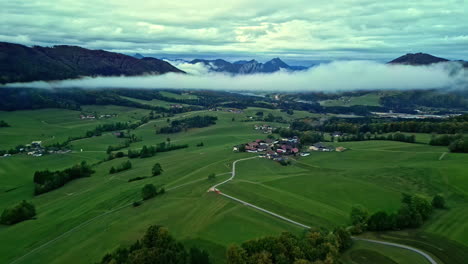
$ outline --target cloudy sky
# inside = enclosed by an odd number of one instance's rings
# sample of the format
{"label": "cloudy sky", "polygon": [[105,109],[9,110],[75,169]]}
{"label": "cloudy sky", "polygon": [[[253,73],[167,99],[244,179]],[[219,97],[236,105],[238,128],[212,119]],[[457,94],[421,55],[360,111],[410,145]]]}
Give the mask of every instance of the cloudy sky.
{"label": "cloudy sky", "polygon": [[137,52],[149,56],[177,58],[210,58],[221,57],[231,59],[257,58],[261,61],[274,57],[280,57],[289,63],[304,64],[314,60],[355,59],[372,59],[384,61],[411,52],[425,52],[451,59],[468,59],[468,0],[419,1],[397,0],[388,1],[352,0],[289,0],[285,1],[227,0],[179,0],[175,1],[147,0],[115,0],[111,1],[89,0],[1,0],[0,17],[0,41],[14,42],[29,45],[49,45],[61,44],[78,45],[94,49],[101,49],[132,54]]}

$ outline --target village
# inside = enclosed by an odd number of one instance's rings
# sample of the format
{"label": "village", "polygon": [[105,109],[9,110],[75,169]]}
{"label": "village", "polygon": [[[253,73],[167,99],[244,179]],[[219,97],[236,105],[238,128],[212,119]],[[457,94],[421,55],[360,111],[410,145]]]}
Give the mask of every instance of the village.
{"label": "village", "polygon": [[82,113],[81,115],[80,113],[80,119],[83,120],[90,120],[101,119],[105,119],[112,118],[118,116],[115,114],[99,114],[101,115],[93,114],[86,114]]}
{"label": "village", "polygon": [[[274,139],[271,135],[269,135],[267,139],[259,139],[232,147],[234,152],[241,152],[258,153],[260,157],[270,159],[282,163],[293,157],[305,157],[310,155],[311,151],[322,152],[330,152],[334,151],[338,152],[342,152],[346,150],[344,147],[333,147],[321,142],[316,143],[309,146],[305,146],[301,145],[300,139],[296,136],[289,138]],[[253,129],[263,131],[264,134],[271,134],[274,128],[268,125],[255,125]]]}
{"label": "village", "polygon": [[31,143],[23,146],[19,146],[13,151],[9,151],[8,153],[4,153],[1,157],[9,157],[13,155],[14,154],[24,153],[30,156],[36,157],[40,157],[46,154],[63,154],[71,152],[72,151],[68,149],[64,150],[63,149],[47,148],[42,146],[42,141],[32,141]]}

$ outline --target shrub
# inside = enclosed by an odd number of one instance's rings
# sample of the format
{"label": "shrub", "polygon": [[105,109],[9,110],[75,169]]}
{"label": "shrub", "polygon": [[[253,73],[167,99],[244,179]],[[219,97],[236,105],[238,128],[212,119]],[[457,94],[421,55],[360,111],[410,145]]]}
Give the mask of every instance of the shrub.
{"label": "shrub", "polygon": [[154,164],[154,165],[152,169],[152,176],[156,176],[160,175],[163,171],[162,166],[158,163]]}
{"label": "shrub", "polygon": [[154,197],[158,194],[156,187],[152,184],[146,184],[142,189],[142,198],[143,200],[147,200]]}
{"label": "shrub", "polygon": [[5,209],[2,214],[0,219],[0,223],[3,224],[8,225],[12,225],[22,221],[27,220],[33,218],[36,214],[35,208],[33,204],[27,202],[27,201],[23,200],[22,202],[11,208]]}
{"label": "shrub", "polygon": [[128,182],[131,182],[141,180],[148,178],[144,176],[137,176],[139,177],[135,177],[128,180]]}
{"label": "shrub", "polygon": [[443,209],[447,206],[445,206],[445,201],[444,197],[438,194],[434,196],[432,200],[432,205],[434,208]]}

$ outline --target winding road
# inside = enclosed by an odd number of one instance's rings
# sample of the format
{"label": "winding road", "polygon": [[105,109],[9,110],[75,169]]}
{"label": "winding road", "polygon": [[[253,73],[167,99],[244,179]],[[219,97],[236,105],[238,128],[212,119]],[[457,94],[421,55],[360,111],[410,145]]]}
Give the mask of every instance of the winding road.
{"label": "winding road", "polygon": [[[259,157],[253,157],[249,158],[245,158],[234,161],[232,167],[231,177],[228,179],[211,187],[208,191],[210,192],[214,192],[234,201],[238,202],[255,209],[268,214],[272,216],[293,224],[299,226],[303,228],[310,229],[310,227],[304,224],[295,221],[263,208],[257,206],[232,196],[222,193],[217,187],[225,184],[234,179],[236,175],[236,164],[241,161],[253,159]],[[379,244],[396,247],[408,250],[416,253],[422,256],[432,264],[438,264],[430,255],[420,250],[406,245],[388,242],[361,238],[356,237],[352,237],[353,240],[357,240],[364,241],[372,243]]]}
{"label": "winding road", "polygon": [[[306,225],[290,219],[273,212],[247,202],[221,192],[216,188],[231,181],[236,177],[236,166],[238,162],[257,158],[259,157],[251,157],[237,160],[232,163],[232,171],[230,172],[218,174],[217,176],[223,175],[231,172],[231,177],[228,179],[211,187],[208,191],[213,191],[227,198],[265,213],[282,220],[309,230],[311,228]],[[86,221],[65,232],[53,239],[44,243],[12,261],[10,264],[17,263],[33,253],[37,252],[64,237],[78,230],[96,220],[100,218],[125,208],[132,206],[133,203],[129,203],[105,212]],[[363,241],[406,249],[421,255],[425,258],[432,264],[438,264],[430,255],[418,249],[404,245],[382,241],[366,239],[362,238],[352,237],[353,240],[359,240]],[[169,191],[177,189],[181,187],[205,180],[205,178],[184,183],[165,190]]]}

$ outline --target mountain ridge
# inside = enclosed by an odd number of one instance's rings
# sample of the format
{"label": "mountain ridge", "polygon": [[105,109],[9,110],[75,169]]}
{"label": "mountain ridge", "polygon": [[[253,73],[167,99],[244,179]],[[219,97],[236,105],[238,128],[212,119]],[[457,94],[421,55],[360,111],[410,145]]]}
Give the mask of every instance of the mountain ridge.
{"label": "mountain ridge", "polygon": [[298,66],[291,66],[287,64],[279,58],[275,58],[271,60],[264,63],[260,63],[253,59],[248,61],[249,60],[243,60],[232,62],[232,63],[222,59],[207,60],[203,59],[195,59],[189,62],[192,64],[201,63],[208,67],[211,71],[218,72],[227,72],[233,74],[244,74],[267,73],[271,73],[276,72],[282,69],[293,71],[304,70],[308,67]]}
{"label": "mountain ridge", "polygon": [[167,62],[155,58],[139,59],[127,55],[101,50],[92,50],[77,46],[62,45],[58,45],[51,47],[45,47],[37,46],[29,47],[19,44],[4,42],[0,42],[0,83],[62,80],[78,78],[84,76],[118,76],[122,75],[133,76],[145,74],[162,74],[170,72],[181,73],[185,73]]}

